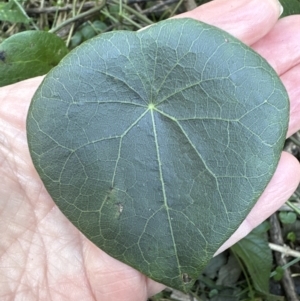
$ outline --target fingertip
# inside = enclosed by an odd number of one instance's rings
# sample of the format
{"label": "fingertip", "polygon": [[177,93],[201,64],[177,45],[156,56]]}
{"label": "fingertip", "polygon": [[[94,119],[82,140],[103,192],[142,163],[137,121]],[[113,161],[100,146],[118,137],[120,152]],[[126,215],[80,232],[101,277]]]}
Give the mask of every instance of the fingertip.
{"label": "fingertip", "polygon": [[247,222],[250,228],[253,229],[275,212],[288,200],[297,188],[299,184],[300,180],[300,165],[297,159],[292,155],[286,152],[283,152],[276,170],[271,180],[262,195],[249,214],[247,218]]}
{"label": "fingertip", "polygon": [[282,81],[285,86],[289,96],[290,102],[290,114],[289,127],[287,135],[287,137],[289,137],[295,133],[300,129],[300,76],[299,78],[300,70],[300,64],[298,64],[298,65],[289,70],[284,74],[280,77]]}
{"label": "fingertip", "polygon": [[147,293],[148,297],[152,297],[153,295],[157,294],[162,291],[162,290],[166,288],[166,286],[153,280],[149,278],[146,279],[147,283]]}
{"label": "fingertip", "polygon": [[[288,180],[292,180],[293,185],[294,183],[295,188],[297,187],[300,181],[300,166],[299,162],[294,156],[289,153],[284,151],[281,156],[278,166],[278,167],[276,172],[281,174],[282,178],[282,180],[285,180],[285,178],[288,178]],[[291,175],[295,175],[292,178]]]}
{"label": "fingertip", "polygon": [[292,68],[298,65],[300,61],[300,43],[299,45],[300,35],[299,29],[300,23],[300,15],[293,15],[280,19],[268,34],[256,43],[252,45],[252,48],[268,61],[268,62],[275,70],[280,76]]}
{"label": "fingertip", "polygon": [[176,17],[189,17],[218,27],[228,32],[239,39],[240,39],[245,43],[250,45],[257,41],[262,37],[267,34],[277,21],[282,11],[282,7],[278,0],[267,0],[263,1],[259,0],[216,0],[200,6],[193,10]]}
{"label": "fingertip", "polygon": [[276,211],[287,201],[299,185],[300,179],[300,164],[296,158],[287,152],[283,152],[276,170],[271,180],[265,190],[244,221],[234,233],[219,249],[215,254],[216,255],[222,252],[244,237]]}

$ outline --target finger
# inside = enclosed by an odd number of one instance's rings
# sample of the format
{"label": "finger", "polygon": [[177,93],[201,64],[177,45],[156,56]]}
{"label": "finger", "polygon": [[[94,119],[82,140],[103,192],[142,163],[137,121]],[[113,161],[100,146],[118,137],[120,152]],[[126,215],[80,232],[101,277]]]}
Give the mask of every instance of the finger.
{"label": "finger", "polygon": [[189,12],[182,14],[176,17],[188,17],[196,19],[223,29],[247,44],[252,44],[267,34],[277,21],[282,11],[282,7],[277,0],[267,0],[263,1],[259,0],[215,0],[199,7]]}
{"label": "finger", "polygon": [[8,123],[11,126],[17,129],[24,128],[28,109],[31,100],[37,88],[42,81],[43,77],[37,77],[26,80],[7,86],[0,88],[0,121]]}
{"label": "finger", "polygon": [[166,286],[153,280],[149,278],[147,278],[147,296],[150,297],[158,293],[164,289],[166,288]]}
{"label": "finger", "polygon": [[281,207],[289,198],[298,186],[300,179],[300,166],[298,161],[290,154],[283,152],[277,169],[273,177],[265,190],[245,220],[236,231],[222,246],[216,253],[217,255],[244,237],[253,229],[260,224]]}
{"label": "finger", "polygon": [[287,17],[280,20],[277,23],[274,27],[269,33],[256,43],[251,46],[253,49],[266,59],[269,63],[276,71],[280,75],[300,63],[300,15],[295,15],[293,16]]}
{"label": "finger", "polygon": [[286,88],[287,89],[290,101],[290,114],[289,127],[287,135],[287,137],[289,137],[300,129],[300,62],[298,65],[291,69],[281,76],[281,79]]}

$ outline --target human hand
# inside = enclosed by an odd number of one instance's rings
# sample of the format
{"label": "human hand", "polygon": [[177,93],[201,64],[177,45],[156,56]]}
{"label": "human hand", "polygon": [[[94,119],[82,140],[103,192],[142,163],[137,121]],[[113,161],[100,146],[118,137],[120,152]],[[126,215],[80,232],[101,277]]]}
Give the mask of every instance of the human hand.
{"label": "human hand", "polygon": [[[27,112],[32,96],[43,78],[39,77],[0,89],[0,232],[2,236],[0,242],[0,300],[66,300],[141,301],[161,290],[164,286],[151,280],[132,268],[112,258],[89,241],[68,221],[58,209],[46,191],[33,166],[29,155],[25,129]],[[288,136],[300,129],[300,35],[299,30],[300,16],[289,17],[278,21],[280,9],[275,0],[216,0],[180,16],[195,18],[222,28],[252,47],[269,61],[280,76],[288,91],[291,102],[291,115]],[[222,251],[240,239],[274,212],[284,203],[296,188],[300,179],[300,169],[297,160],[287,153],[283,153],[274,177],[249,215],[233,236],[221,247]]]}

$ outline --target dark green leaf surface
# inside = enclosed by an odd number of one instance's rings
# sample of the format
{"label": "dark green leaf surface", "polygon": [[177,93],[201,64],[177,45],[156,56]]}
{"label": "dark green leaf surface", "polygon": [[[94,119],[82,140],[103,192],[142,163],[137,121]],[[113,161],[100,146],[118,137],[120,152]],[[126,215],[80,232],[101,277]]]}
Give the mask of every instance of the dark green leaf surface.
{"label": "dark green leaf surface", "polygon": [[268,245],[267,235],[266,232],[269,228],[267,224],[268,223],[264,223],[255,229],[243,239],[230,248],[238,256],[242,259],[244,264],[245,264],[250,275],[255,289],[265,294],[269,294],[269,281],[271,272],[272,264],[272,254],[271,250]]}
{"label": "dark green leaf surface", "polygon": [[190,19],[177,19],[159,23],[139,32],[116,32],[104,34],[89,41],[77,48],[49,73],[35,95],[29,111],[27,125],[29,146],[34,163],[47,189],[63,213],[93,242],[112,256],[134,267],[155,280],[184,291],[189,288],[220,246],[237,228],[261,194],[274,172],[286,135],[289,108],[286,91],[273,70],[263,59],[236,39],[216,28]]}
{"label": "dark green leaf surface", "polygon": [[60,61],[68,52],[65,42],[55,35],[47,32],[37,31],[25,31],[12,36],[0,44],[0,87],[20,81],[29,78],[45,74],[60,62]]}

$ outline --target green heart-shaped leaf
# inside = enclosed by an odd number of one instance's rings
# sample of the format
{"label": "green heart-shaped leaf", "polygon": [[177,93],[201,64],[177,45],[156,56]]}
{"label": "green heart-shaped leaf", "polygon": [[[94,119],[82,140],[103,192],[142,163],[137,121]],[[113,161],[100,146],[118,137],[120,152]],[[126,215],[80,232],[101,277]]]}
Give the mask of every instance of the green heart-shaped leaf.
{"label": "green heart-shaped leaf", "polygon": [[182,290],[187,290],[217,250],[234,232],[258,199],[273,175],[284,143],[288,121],[288,97],[282,83],[265,60],[235,38],[216,28],[190,19],[175,19],[159,23],[136,33],[122,31],[103,34],[77,48],[49,73],[33,98],[27,119],[28,140],[33,162],[51,196],[68,219],[93,242],[112,256],[134,267],[155,280]]}

